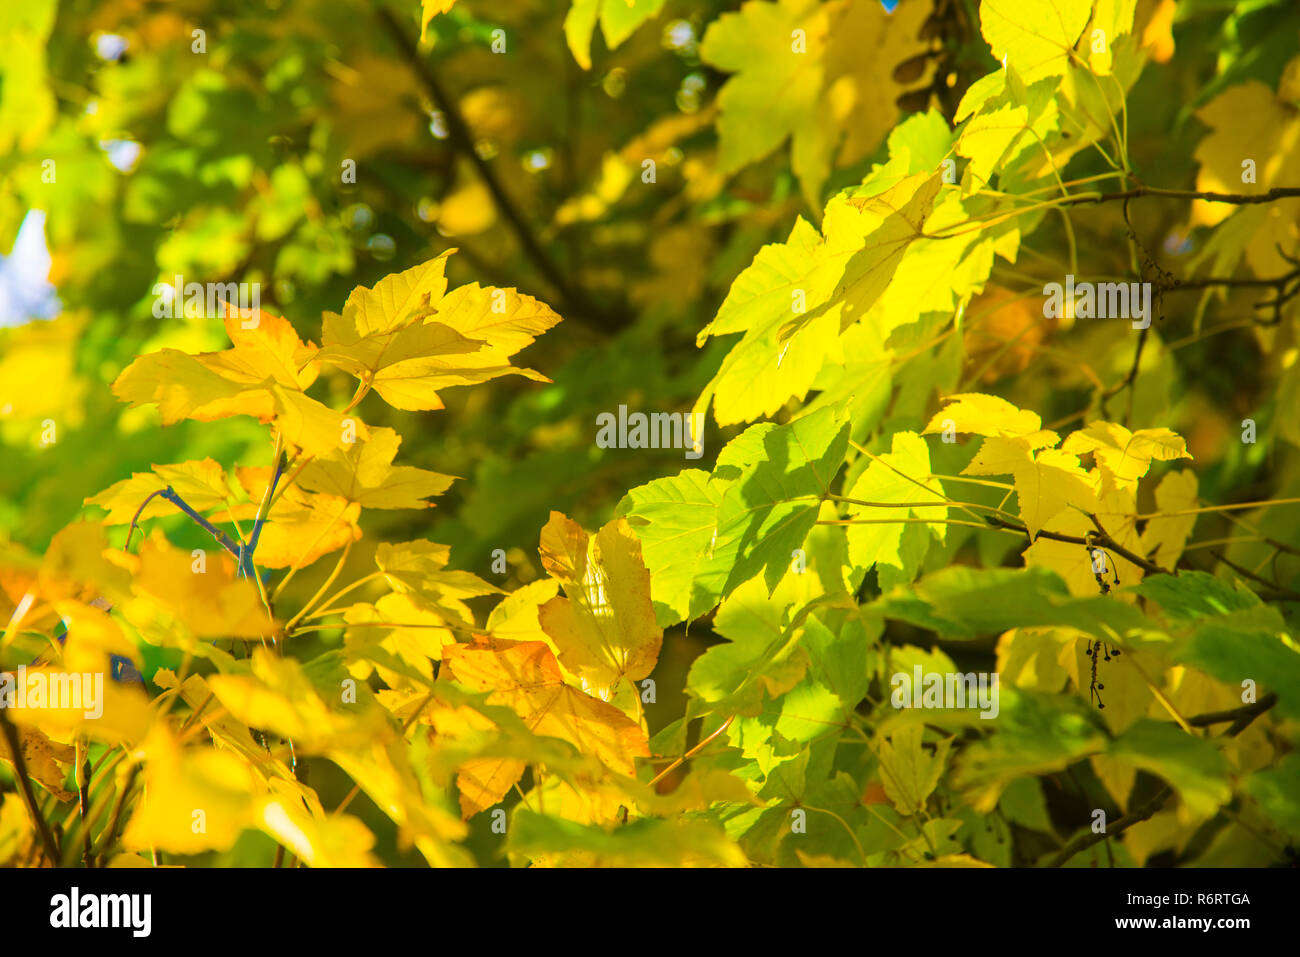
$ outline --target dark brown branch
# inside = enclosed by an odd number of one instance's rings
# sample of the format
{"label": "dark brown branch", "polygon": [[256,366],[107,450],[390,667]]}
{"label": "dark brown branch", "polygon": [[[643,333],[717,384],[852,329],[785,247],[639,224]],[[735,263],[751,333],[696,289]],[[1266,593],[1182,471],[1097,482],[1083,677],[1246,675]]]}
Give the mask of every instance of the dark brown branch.
{"label": "dark brown branch", "polygon": [[1240,574],[1264,586],[1270,590],[1270,594],[1292,601],[1300,601],[1300,593],[1285,588],[1227,559],[1221,551],[1213,551],[1213,556],[1220,561]]}
{"label": "dark brown branch", "polygon": [[[1162,807],[1165,802],[1173,793],[1173,789],[1167,785],[1145,804],[1120,818],[1103,833],[1086,832],[1075,837],[1050,859],[1047,866],[1060,867],[1081,851],[1112,836],[1119,834],[1136,824],[1148,819]],[[1234,722],[1220,737],[1229,738],[1237,736],[1259,715],[1273,707],[1277,701],[1277,695],[1270,693],[1253,704],[1229,711],[1205,714],[1188,719],[1188,724],[1194,727],[1208,726],[1230,720]]]}
{"label": "dark brown branch", "polygon": [[1058,201],[1062,205],[1092,204],[1146,197],[1160,197],[1197,200],[1238,205],[1245,205],[1267,203],[1286,198],[1300,197],[1300,187],[1275,187],[1262,194],[1238,194],[1201,191],[1168,189],[1142,186],[1126,191],[1098,194],[1085,194],[1063,197]]}
{"label": "dark brown branch", "polygon": [[[1086,538],[1040,529],[1031,540],[1039,538],[1090,547],[1100,547],[1117,554],[1151,574],[1173,574],[1172,570],[1166,569],[1120,545],[1104,531]],[[985,521],[994,526],[1018,532],[1030,537],[1027,528],[995,517],[986,517]],[[1094,523],[1100,528],[1095,516],[1090,516]]]}
{"label": "dark brown branch", "polygon": [[1086,832],[1077,836],[1069,842],[1049,860],[1046,867],[1060,867],[1080,852],[1112,836],[1117,836],[1134,825],[1148,819],[1162,807],[1165,802],[1173,793],[1172,788],[1165,786],[1151,799],[1140,807],[1118,819],[1104,833]]}
{"label": "dark brown branch", "polygon": [[402,56],[444,116],[450,144],[470,161],[491,195],[498,210],[509,226],[526,255],[558,293],[567,306],[581,314],[595,318],[605,328],[612,331],[628,324],[629,317],[605,313],[590,302],[582,290],[571,284],[537,239],[524,216],[506,192],[491,166],[476,150],[472,132],[457,107],[455,99],[447,93],[433,68],[421,54],[408,32],[387,8],[379,7],[377,14],[389,33]]}
{"label": "dark brown branch", "polygon": [[[1253,718],[1271,709],[1277,702],[1277,694],[1270,692],[1256,702],[1234,709],[1218,712],[1208,713],[1187,719],[1190,726],[1195,727],[1204,727],[1223,723],[1236,722],[1244,718]],[[1224,736],[1235,736],[1231,728]]]}

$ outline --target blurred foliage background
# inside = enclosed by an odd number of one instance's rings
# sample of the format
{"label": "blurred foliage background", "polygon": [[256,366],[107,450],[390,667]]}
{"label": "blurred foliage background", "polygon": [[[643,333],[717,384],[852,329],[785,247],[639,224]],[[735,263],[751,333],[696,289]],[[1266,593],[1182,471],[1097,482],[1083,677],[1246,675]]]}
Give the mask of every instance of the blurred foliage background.
{"label": "blurred foliage background", "polygon": [[[763,244],[786,237],[797,215],[817,222],[823,199],[860,179],[886,154],[882,137],[839,150],[815,197],[799,178],[784,145],[739,164],[720,156],[718,94],[729,73],[701,56],[704,33],[724,13],[740,6],[711,0],[639,0],[629,10],[602,13],[585,64],[578,57],[566,2],[463,0],[430,21],[422,41],[416,0],[18,0],[0,10],[0,535],[39,553],[88,496],[150,465],[211,456],[227,467],[265,464],[264,432],[254,421],[187,422],[159,429],[155,409],[125,410],[108,385],[135,355],[167,346],[194,352],[223,346],[218,319],[155,318],[154,286],[181,274],[187,281],[261,283],[262,308],[289,317],[304,338],[318,338],[321,312],[339,309],[350,290],[454,248],[450,279],[513,287],[550,303],[566,319],[521,360],[555,380],[548,384],[504,378],[472,390],[451,390],[441,413],[401,413],[372,398],[359,413],[370,425],[391,426],[403,435],[403,462],[462,477],[430,512],[367,512],[367,536],[351,554],[347,576],[371,569],[379,540],[427,538],[452,544],[452,563],[511,589],[538,576],[537,533],[553,508],[592,528],[607,520],[627,489],[692,464],[707,468],[718,448],[740,429],[708,427],[702,463],[685,463],[679,450],[635,451],[596,448],[595,416],[623,405],[647,411],[688,411],[733,341],[695,342],[736,277]],[[1268,330],[1251,322],[1252,290],[1171,295],[1144,353],[1136,387],[1118,400],[1187,437],[1206,499],[1219,502],[1300,495],[1300,363],[1286,326]],[[1140,0],[1136,20],[1155,61],[1141,74],[1128,97],[1129,154],[1146,182],[1188,188],[1196,180],[1195,148],[1207,132],[1195,112],[1225,89],[1252,80],[1277,90],[1300,37],[1300,7],[1288,0]],[[960,359],[964,385],[1006,393],[1051,426],[1095,409],[1105,388],[1124,377],[1134,343],[1100,326],[1070,329],[1068,350],[1051,330],[1028,333],[1015,308],[987,308],[991,321],[967,324]],[[961,92],[995,65],[980,37],[974,0],[903,0],[894,15],[936,21],[927,57],[888,46],[872,53],[890,93],[873,117],[882,134],[909,113],[933,107],[951,119]],[[1147,249],[1158,250],[1168,269],[1188,273],[1206,250],[1184,203],[1145,201],[1134,225]],[[1099,276],[1127,271],[1126,228],[1119,203],[1095,209],[1076,227],[1078,243]],[[1008,285],[1026,273],[1057,278],[1069,241],[1055,216],[1043,221],[1022,274],[999,264],[994,278]],[[664,689],[707,641],[707,627],[665,644]],[[178,545],[202,539],[182,518],[160,520]],[[1245,416],[1257,419],[1261,441],[1246,445],[1230,439]],[[1069,172],[1078,177],[1104,171],[1095,155],[1079,155]],[[907,390],[909,367],[903,362],[881,388]],[[1270,533],[1300,547],[1300,526],[1291,522]],[[489,573],[493,549],[505,549],[508,576]],[[352,387],[342,374],[328,384],[345,401]],[[294,583],[305,598],[318,584],[316,574]],[[1200,535],[1233,526],[1207,517]]]}

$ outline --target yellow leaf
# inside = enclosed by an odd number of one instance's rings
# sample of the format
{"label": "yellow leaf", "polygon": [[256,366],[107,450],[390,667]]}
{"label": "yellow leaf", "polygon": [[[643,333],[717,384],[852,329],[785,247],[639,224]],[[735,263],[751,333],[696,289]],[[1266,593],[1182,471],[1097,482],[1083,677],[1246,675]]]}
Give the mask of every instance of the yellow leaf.
{"label": "yellow leaf", "polygon": [[[1141,535],[1141,554],[1150,555],[1155,563],[1170,570],[1175,567],[1194,528],[1197,516],[1190,514],[1165,517],[1156,516],[1149,519]],[[1197,476],[1191,469],[1167,473],[1155,490],[1156,508],[1161,512],[1175,512],[1193,509],[1199,506]]]}
{"label": "yellow leaf", "polygon": [[[320,557],[362,537],[358,522],[362,506],[337,495],[306,491],[296,485],[287,487],[272,506],[263,526],[254,558],[256,565],[272,568],[309,565]],[[269,467],[237,469],[239,480],[248,490],[251,501],[211,516],[215,522],[223,522],[244,519],[251,523],[256,517],[271,474]],[[245,532],[250,534],[251,528],[245,524]]]}
{"label": "yellow leaf", "polygon": [[1072,50],[1090,16],[1091,0],[984,0],[979,9],[981,31],[991,48],[994,58],[1000,61],[1005,57],[1012,63],[1027,85],[1046,77],[1064,74]]}
{"label": "yellow leaf", "polygon": [[456,0],[422,0],[421,29],[420,41],[424,43],[428,25],[434,17],[448,12],[454,7]]}
{"label": "yellow leaf", "polygon": [[[174,548],[158,534],[145,541],[137,556],[128,556],[128,565],[134,572],[132,588],[137,598],[161,608],[181,623],[197,638],[260,638],[273,634],[277,626],[269,618],[253,582],[235,577],[235,561],[224,550],[206,553],[204,571],[199,572],[191,552]],[[141,617],[131,602],[123,610],[123,615],[136,624]]]}
{"label": "yellow leaf", "polygon": [[1181,437],[1166,428],[1148,429],[1131,432],[1123,426],[1111,422],[1094,421],[1084,428],[1069,435],[1061,447],[1062,451],[1078,454],[1091,453],[1102,474],[1102,491],[1107,492],[1114,488],[1135,489],[1139,479],[1147,474],[1152,460],[1167,461],[1179,458],[1191,458]]}
{"label": "yellow leaf", "polygon": [[650,591],[650,576],[642,558],[640,542],[624,518],[606,524],[593,539],[576,523],[555,511],[541,533],[540,552],[544,568],[563,586],[565,597],[555,597],[540,609],[540,624],[559,650],[559,660],[589,688],[611,689],[622,679],[636,682],[650,675],[657,660],[664,634],[656,622]]}
{"label": "yellow leaf", "polygon": [[364,744],[382,728],[378,711],[351,712],[340,701],[337,708],[327,704],[305,674],[300,663],[293,659],[279,657],[260,647],[253,651],[250,674],[218,674],[208,678],[209,687],[218,700],[238,720],[247,726],[268,729],[294,741],[296,747],[315,751]]}
{"label": "yellow leaf", "polygon": [[481,382],[510,373],[542,381],[550,381],[537,373],[509,365],[507,357],[532,342],[534,336],[560,321],[558,316],[537,301],[507,289],[482,289],[475,284],[446,295],[445,262],[450,250],[424,264],[385,278],[371,290],[359,286],[349,298],[342,315],[325,314],[324,345],[318,357],[363,379],[392,406],[409,410],[434,410],[443,408],[438,389]]}
{"label": "yellow leaf", "polygon": [[354,868],[380,866],[369,850],[374,846],[374,836],[360,820],[346,815],[319,816],[310,814],[298,802],[276,797],[262,801],[256,813],[259,826],[310,867]]}
{"label": "yellow leaf", "polygon": [[273,401],[273,417],[276,427],[290,444],[310,456],[325,456],[356,441],[365,441],[369,436],[369,429],[356,415],[339,412],[302,393],[275,386],[270,391]]}
{"label": "yellow leaf", "polygon": [[427,541],[414,541],[400,544],[383,543],[376,549],[376,563],[394,589],[413,596],[425,607],[448,611],[451,619],[460,618],[472,624],[473,618],[461,603],[462,599],[502,593],[500,589],[469,572],[445,569],[450,554],[447,546]]}
{"label": "yellow leaf", "polygon": [[232,847],[242,830],[254,822],[253,796],[259,789],[251,768],[235,754],[206,747],[185,749],[164,725],[156,725],[142,746],[144,790],[123,836],[123,845],[130,850],[158,849],[182,855]]}
{"label": "yellow leaf", "polygon": [[[129,479],[121,480],[93,497],[85,499],[84,504],[98,506],[110,511],[103,521],[108,525],[128,524],[151,493],[170,487],[197,511],[204,512],[221,505],[234,493],[228,484],[225,472],[217,462],[210,458],[171,465],[154,465],[151,472],[134,473]],[[139,519],[143,520],[176,513],[176,505],[156,497],[140,512]]]}
{"label": "yellow leaf", "polygon": [[[445,626],[446,622],[442,615],[418,605],[406,594],[389,594],[382,597],[372,605],[354,605],[345,612],[346,629],[344,639],[345,654],[350,662],[364,662],[377,665],[386,684],[395,688],[401,679],[391,674],[390,670],[372,660],[367,652],[377,646],[394,655],[430,680],[433,676],[432,662],[440,660],[444,647],[455,642],[455,632]],[[369,677],[370,667],[352,669],[356,677]]]}
{"label": "yellow leaf", "polygon": [[791,163],[809,206],[821,208],[821,189],[834,161],[843,167],[869,156],[899,117],[895,101],[901,90],[892,77],[897,64],[927,49],[917,35],[928,13],[918,4],[904,4],[888,15],[878,4],[859,0],[821,4],[811,0],[785,0],[779,3],[746,2],[737,13],[725,13],[708,26],[699,53],[708,64],[732,73],[719,95],[719,167],[731,173],[764,157],[791,138]]}
{"label": "yellow leaf", "polygon": [[160,669],[154,674],[153,682],[165,690],[177,689],[181,698],[197,716],[194,720],[206,729],[219,747],[233,751],[255,770],[262,781],[274,789],[287,790],[295,794],[295,799],[314,807],[320,803],[314,791],[299,782],[286,762],[272,755],[264,745],[255,739],[249,729],[216,702],[216,698],[206,680],[198,675],[190,675],[183,684],[178,684],[177,676],[168,669]]}
{"label": "yellow leaf", "polygon": [[[31,700],[33,680],[39,678],[47,692],[44,707],[16,707],[7,714],[15,724],[25,728],[40,728],[61,740],[69,740],[73,735],[82,734],[94,740],[113,745],[130,745],[143,740],[152,724],[153,714],[150,700],[137,685],[123,685],[108,678],[106,661],[103,672],[92,674],[88,687],[84,672],[73,673],[53,668],[27,668],[27,700]],[[60,687],[62,707],[54,707],[50,694],[55,687]]]}
{"label": "yellow leaf", "polygon": [[302,470],[298,483],[303,488],[332,495],[365,508],[396,509],[433,507],[426,497],[440,495],[450,487],[454,477],[409,466],[391,465],[401,442],[401,436],[392,429],[374,428],[368,440],[333,450],[326,456],[316,458]]}
{"label": "yellow leaf", "polygon": [[[507,706],[514,710],[534,733],[560,738],[599,760],[612,771],[630,777],[635,775],[634,757],[649,757],[646,731],[613,706],[564,683],[557,660],[549,648],[542,642],[510,642],[480,638],[473,644],[457,644],[444,649],[444,673],[463,686],[473,691],[489,692],[488,703]],[[478,769],[482,780],[493,780],[498,787],[524,768],[521,762],[509,759],[489,759],[508,763],[499,770],[487,764]]]}
{"label": "yellow leaf", "polygon": [[54,603],[55,610],[67,626],[67,637],[63,645],[61,659],[64,667],[73,672],[108,671],[109,655],[118,655],[130,659],[138,668],[141,664],[139,650],[125,635],[111,616],[99,608],[77,602],[63,600]]}
{"label": "yellow leaf", "polygon": [[404,848],[413,844],[434,867],[463,866],[473,862],[465,850],[448,843],[464,839],[468,829],[462,820],[422,794],[419,782],[405,755],[405,746],[401,740],[386,737],[374,739],[366,749],[334,750],[328,755],[399,828],[399,846]]}
{"label": "yellow leaf", "polygon": [[1037,452],[1031,462],[1022,463],[1014,474],[1020,516],[1033,539],[1049,520],[1071,506],[1090,512],[1096,510],[1098,489],[1095,477],[1082,469],[1076,456],[1054,449],[1042,449]]}
{"label": "yellow leaf", "polygon": [[950,429],[957,432],[993,437],[1025,439],[1031,449],[1055,445],[1059,438],[1054,432],[1042,430],[1040,417],[1032,411],[1020,409],[1000,397],[976,393],[947,396],[948,404],[930,420],[923,432],[929,434]]}
{"label": "yellow leaf", "polygon": [[1142,34],[1142,48],[1152,50],[1152,58],[1158,63],[1166,63],[1173,56],[1175,45],[1172,30],[1176,9],[1176,0],[1161,0],[1150,15]]}
{"label": "yellow leaf", "polygon": [[[31,727],[19,727],[18,731],[20,748],[28,775],[59,801],[66,802],[75,799],[76,793],[64,787],[66,768],[75,762],[75,749],[71,746],[52,741],[39,729]],[[0,760],[14,768],[14,760],[5,734],[0,733]]]}
{"label": "yellow leaf", "polygon": [[301,342],[289,321],[262,311],[242,310],[226,305],[225,326],[233,347],[224,351],[190,355],[170,348],[136,358],[112,385],[115,395],[134,406],[157,403],[165,425],[187,418],[208,421],[244,413],[268,422],[277,411],[276,388],[300,393],[314,382],[319,366],[314,360],[315,345]]}

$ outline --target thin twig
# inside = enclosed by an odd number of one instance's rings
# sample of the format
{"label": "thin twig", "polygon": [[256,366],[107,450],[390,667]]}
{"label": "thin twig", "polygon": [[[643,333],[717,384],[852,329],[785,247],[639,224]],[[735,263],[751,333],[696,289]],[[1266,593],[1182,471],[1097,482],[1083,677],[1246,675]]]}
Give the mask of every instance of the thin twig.
{"label": "thin twig", "polygon": [[450,144],[470,161],[491,195],[496,206],[528,257],[567,303],[584,315],[600,318],[602,326],[613,331],[630,323],[630,316],[608,314],[594,306],[580,289],[569,282],[563,272],[544,249],[530,227],[526,218],[506,192],[491,166],[476,150],[472,132],[457,107],[456,100],[448,94],[434,70],[422,55],[404,27],[387,8],[379,7],[377,14],[404,59],[443,114]]}
{"label": "thin twig", "polygon": [[10,721],[4,710],[0,708],[0,727],[6,739],[15,771],[15,777],[23,800],[38,832],[45,853],[53,866],[58,866],[60,859],[58,847],[46,821],[40,811],[32,786],[16,727]]}

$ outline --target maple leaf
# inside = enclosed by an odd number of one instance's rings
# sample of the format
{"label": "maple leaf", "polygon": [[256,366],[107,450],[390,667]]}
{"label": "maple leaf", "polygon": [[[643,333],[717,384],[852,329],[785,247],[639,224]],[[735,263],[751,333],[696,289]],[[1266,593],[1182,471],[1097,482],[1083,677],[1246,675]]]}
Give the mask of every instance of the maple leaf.
{"label": "maple leaf", "polygon": [[590,44],[598,19],[608,49],[612,51],[622,44],[644,21],[657,15],[666,0],[573,0],[564,21],[564,31],[567,44],[576,62],[585,70],[591,70]]}
{"label": "maple leaf", "polygon": [[1056,433],[1041,429],[1041,419],[1036,413],[1018,408],[1000,397],[977,393],[968,393],[948,396],[945,401],[950,403],[933,416],[922,434],[930,434],[950,428],[955,432],[1026,440],[1030,449],[1056,445],[1060,438]]}
{"label": "maple leaf", "polygon": [[[21,727],[17,729],[20,750],[26,769],[32,780],[38,783],[60,802],[67,802],[76,798],[76,793],[64,787],[64,781],[67,769],[75,762],[75,749],[70,745],[53,741],[39,729],[31,727]],[[6,735],[0,733],[0,760],[14,769],[15,764]],[[5,674],[6,678],[12,680],[12,676]]]}
{"label": "maple leaf", "polygon": [[[1148,520],[1141,536],[1140,554],[1151,555],[1156,564],[1169,569],[1175,568],[1198,518],[1194,513],[1184,515],[1154,516]],[[1191,469],[1166,474],[1154,491],[1158,511],[1166,513],[1192,510],[1199,506],[1197,475]]]}
{"label": "maple leaf", "polygon": [[901,726],[888,737],[880,739],[877,751],[880,762],[880,776],[884,791],[899,812],[905,816],[917,814],[925,809],[927,799],[934,790],[943,771],[952,738],[940,738],[932,754],[922,747],[923,727],[919,724],[907,724]]}
{"label": "maple leaf", "polygon": [[300,393],[314,381],[319,367],[313,360],[315,346],[300,340],[288,320],[260,310],[255,313],[225,304],[224,324],[233,349],[192,355],[170,348],[136,358],[113,382],[113,393],[133,406],[157,403],[165,425],[187,418],[208,421],[244,413],[269,422],[276,412],[274,385]]}
{"label": "maple leaf", "polygon": [[342,315],[326,313],[320,360],[348,371],[369,385],[394,407],[409,410],[435,410],[443,408],[438,389],[481,382],[515,373],[539,381],[551,381],[537,372],[512,366],[507,358],[533,341],[533,336],[558,322],[559,316],[536,300],[511,290],[488,290],[472,284],[446,295],[445,263],[450,250],[431,261],[382,279],[372,290],[360,286],[349,296]]}
{"label": "maple leaf", "polygon": [[1035,412],[1020,409],[996,396],[973,393],[949,396],[947,406],[931,418],[924,431],[928,433],[948,431],[974,433],[987,437],[976,455],[962,472],[971,475],[1010,474],[1014,476],[1020,515],[1032,539],[1055,516],[1071,505],[1086,512],[1095,511],[1100,490],[1099,477],[1084,470],[1076,456],[1063,449],[1054,449],[1060,437],[1053,431],[1040,429],[1041,420]]}
{"label": "maple leaf", "polygon": [[[155,848],[179,854],[191,854],[232,846],[244,828],[253,824],[251,799],[260,789],[252,768],[233,753],[209,747],[183,748],[167,726],[160,724],[155,726],[139,749],[143,772],[144,789],[123,836],[123,844],[134,851]],[[196,827],[196,810],[202,812],[202,827]]]}
{"label": "maple leaf", "polygon": [[502,593],[500,589],[469,572],[445,569],[450,557],[449,546],[422,540],[399,544],[383,543],[376,550],[375,561],[392,587],[399,591],[432,601],[444,598],[459,599]]}
{"label": "maple leaf", "polygon": [[175,505],[155,497],[139,512],[142,503],[153,493],[170,487],[197,511],[204,512],[223,504],[241,489],[232,489],[221,465],[210,458],[200,460],[171,465],[154,465],[151,472],[132,473],[131,478],[120,481],[94,496],[84,500],[84,504],[100,506],[110,512],[103,520],[108,525],[127,524],[139,513],[139,519],[144,520],[175,513]]}
{"label": "maple leaf", "polygon": [[1182,437],[1166,428],[1144,429],[1132,432],[1119,424],[1096,420],[1084,428],[1070,434],[1061,447],[1062,451],[1080,454],[1091,453],[1103,477],[1102,490],[1107,491],[1116,488],[1135,489],[1139,479],[1147,474],[1152,461],[1169,461],[1180,458],[1191,458]]}
{"label": "maple leaf", "polygon": [[[847,494],[850,499],[880,503],[901,502],[912,503],[934,501],[934,505],[887,508],[855,504],[849,506],[849,518],[886,521],[892,518],[917,518],[931,523],[927,531],[942,543],[945,537],[947,512],[942,486],[932,481],[929,451],[924,441],[914,432],[899,432],[892,437],[892,450],[872,460]],[[851,524],[847,532],[849,555],[855,565],[866,569],[883,563],[903,570],[909,563],[901,547],[909,524]]]}
{"label": "maple leaf", "polygon": [[208,677],[208,687],[233,717],[248,727],[268,729],[294,741],[299,748],[320,751],[366,744],[380,733],[384,722],[377,711],[356,711],[343,707],[331,707],[312,683],[300,662],[275,655],[263,647],[254,648],[248,672],[241,674],[218,674]]}
{"label": "maple leaf", "polygon": [[434,506],[425,498],[443,494],[456,478],[419,468],[391,465],[402,439],[393,429],[374,428],[367,440],[333,450],[327,456],[314,458],[303,470],[297,481],[303,488],[332,495],[365,508],[394,509],[426,508]]}
{"label": "maple leaf", "polygon": [[698,584],[704,580],[725,581],[726,569],[735,554],[713,552],[723,483],[713,483],[708,472],[688,468],[675,476],[659,479],[629,491],[617,511],[626,516],[641,543],[644,561],[651,572],[651,595],[656,608],[657,621],[662,626],[698,617],[716,604],[720,595]]}
{"label": "maple leaf", "polygon": [[378,649],[394,656],[425,679],[433,678],[432,663],[441,659],[443,649],[456,641],[455,632],[446,626],[448,616],[443,612],[418,603],[406,594],[395,593],[382,596],[372,604],[354,604],[343,613],[347,625],[344,636],[344,651],[352,673],[359,678],[368,678],[373,665],[390,687],[396,687],[402,679],[387,657],[376,653]]}
{"label": "maple leaf", "polygon": [[[254,559],[260,565],[270,568],[304,566],[362,536],[358,522],[362,505],[343,496],[306,490],[291,484],[280,491],[265,518]],[[236,469],[238,480],[248,491],[251,501],[213,514],[213,522],[232,522],[242,519],[251,521],[256,519],[273,471],[265,466]]]}
{"label": "maple leaf", "polygon": [[541,533],[539,549],[543,566],[561,584],[565,596],[553,598],[540,608],[539,623],[555,643],[560,661],[583,682],[584,688],[611,689],[622,679],[636,682],[648,676],[655,666],[662,642],[663,630],[656,624],[650,589],[650,575],[642,558],[640,543],[625,519],[614,519],[592,538],[577,523],[554,511]]}
{"label": "maple leaf", "polygon": [[[635,758],[650,756],[645,731],[617,708],[565,683],[553,651],[543,642],[514,642],[479,638],[472,644],[457,644],[443,649],[444,672],[459,684],[473,691],[489,692],[488,703],[507,706],[514,710],[533,733],[560,738],[574,745],[581,752],[596,757],[611,770],[628,777],[635,776]],[[503,759],[490,766],[479,768],[477,795],[473,805],[481,809],[496,802],[523,775],[523,761]]]}
{"label": "maple leaf", "polygon": [[793,167],[809,206],[820,208],[820,188],[829,173],[833,158],[842,166],[857,162],[875,149],[898,117],[893,69],[899,61],[924,52],[927,46],[916,38],[927,13],[916,4],[906,4],[890,15],[869,0],[838,0],[824,5],[812,0],[785,0],[779,3],[750,2],[737,13],[725,13],[710,25],[699,48],[704,62],[733,74],[719,93],[719,167],[730,173],[771,153],[790,137]]}
{"label": "maple leaf", "polygon": [[1065,72],[1073,48],[1090,17],[1092,5],[1090,0],[986,0],[979,6],[981,32],[990,45],[994,58],[1000,61],[1004,58],[1014,64],[1026,83]]}
{"label": "maple leaf", "polygon": [[133,574],[131,587],[137,598],[120,607],[125,618],[141,625],[150,619],[146,607],[160,609],[172,616],[196,638],[234,637],[261,638],[274,633],[275,625],[269,619],[256,588],[250,580],[235,577],[235,562],[224,550],[208,555],[205,574],[194,574],[194,559],[189,550],[176,549],[158,534],[147,539],[137,555],[122,556],[122,560]]}

